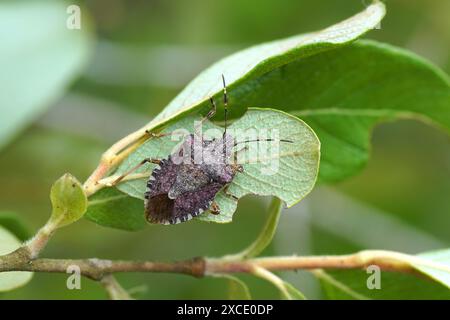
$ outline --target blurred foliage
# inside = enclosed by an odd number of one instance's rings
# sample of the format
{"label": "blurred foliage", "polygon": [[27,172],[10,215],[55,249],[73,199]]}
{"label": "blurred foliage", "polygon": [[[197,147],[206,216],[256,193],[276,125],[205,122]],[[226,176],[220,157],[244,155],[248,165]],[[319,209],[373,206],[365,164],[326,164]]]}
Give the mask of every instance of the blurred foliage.
{"label": "blurred foliage", "polygon": [[29,229],[23,221],[15,214],[11,212],[6,212],[0,211],[0,226],[7,230],[16,236],[20,241],[24,241],[30,238],[32,234]]}
{"label": "blurred foliage", "polygon": [[[302,0],[256,1],[152,1],[99,0],[81,2],[92,16],[98,41],[91,64],[58,102],[30,128],[0,152],[0,211],[15,211],[34,231],[45,222],[51,209],[48,193],[53,181],[68,170],[83,181],[96,165],[100,155],[117,137],[107,129],[109,124],[116,124],[117,130],[127,132],[135,129],[137,123],[144,124],[160,111],[182,88],[186,83],[213,61],[248,45],[322,28],[348,17],[364,8],[364,1]],[[408,120],[380,126],[375,131],[369,164],[360,175],[330,188],[318,188],[299,205],[282,214],[275,241],[263,254],[339,254],[367,248],[396,249],[414,253],[448,246],[450,242],[450,178],[450,152],[448,136],[431,127]],[[232,224],[222,225],[194,222],[169,227],[154,226],[132,233],[105,228],[83,220],[58,233],[44,252],[44,256],[80,258],[93,256],[122,259],[180,259],[203,255],[215,256],[236,252],[255,238],[267,218],[266,203],[249,195],[241,201]],[[429,59],[450,73],[450,2],[439,0],[389,0],[388,13],[379,30],[370,33],[367,37],[409,49]],[[117,276],[126,289],[134,288],[136,298],[227,298],[229,280],[216,278],[195,279],[179,275],[149,274],[128,274]],[[66,275],[36,274],[28,285],[17,290],[1,294],[0,298],[86,299],[105,298],[106,294],[97,283],[83,279],[82,290],[66,290]],[[321,285],[304,272],[282,274],[311,298],[322,298]],[[278,298],[278,292],[269,284],[249,276],[239,276],[249,285],[253,298]],[[90,121],[97,124],[95,137],[86,133],[93,129]],[[1,117],[8,117],[9,109],[1,105]],[[371,221],[370,226],[358,216],[358,212]],[[78,97],[78,104],[67,103],[72,97]],[[336,199],[342,202],[342,211],[336,204]],[[399,232],[386,232],[390,226]]]}
{"label": "blurred foliage", "polygon": [[[0,148],[5,145],[38,116],[42,114],[55,100],[63,94],[69,82],[75,78],[87,60],[91,39],[89,22],[86,15],[85,28],[76,33],[65,27],[66,17],[62,14],[66,9],[65,3],[49,2],[9,2],[0,3],[0,37],[2,41],[2,53],[0,57],[0,64],[2,68],[0,75],[0,81],[3,92],[0,96],[0,104],[3,108],[7,108],[8,113],[0,118]],[[10,30],[15,30],[11,34]]]}
{"label": "blurred foliage", "polygon": [[[13,271],[11,272],[4,272],[0,273],[0,292],[6,291],[13,290],[24,285],[30,281],[34,273],[26,272]],[[17,249],[21,246],[21,241],[10,231],[2,226],[0,226],[0,255],[5,255]]]}

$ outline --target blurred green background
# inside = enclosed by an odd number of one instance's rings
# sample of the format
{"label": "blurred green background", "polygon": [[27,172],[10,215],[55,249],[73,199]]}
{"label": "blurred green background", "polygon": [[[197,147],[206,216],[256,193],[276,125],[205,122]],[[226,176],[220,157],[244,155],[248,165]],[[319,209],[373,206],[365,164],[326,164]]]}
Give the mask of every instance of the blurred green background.
{"label": "blurred green background", "polygon": [[[45,222],[50,212],[49,191],[52,182],[66,172],[70,172],[84,181],[96,165],[102,152],[117,139],[148,122],[179,92],[188,81],[213,62],[235,51],[258,43],[326,27],[365,9],[365,0],[301,0],[259,1],[238,0],[216,1],[202,0],[180,1],[149,0],[145,1],[97,0],[74,2],[82,5],[82,24],[94,25],[95,39],[89,61],[79,76],[56,102],[30,126],[0,151],[0,211],[18,214],[32,232]],[[319,186],[301,203],[283,213],[277,236],[265,255],[312,254],[339,254],[367,248],[392,249],[412,253],[448,247],[450,240],[450,146],[448,136],[436,129],[413,121],[401,121],[378,126],[374,132],[372,155],[368,165],[360,175],[333,186]],[[58,232],[43,254],[47,257],[170,260],[206,255],[217,256],[238,251],[254,239],[265,220],[267,199],[248,197],[241,200],[233,223],[225,225],[194,222],[173,226],[150,226],[143,231],[131,233],[105,228],[84,220]],[[372,31],[368,37],[406,48],[427,58],[450,73],[450,0],[391,0],[387,3],[388,13],[379,30]],[[185,276],[157,274],[121,274],[117,279],[138,298],[169,299],[226,298],[226,281],[218,279],[195,279]],[[65,275],[36,274],[31,283],[15,291],[0,294],[0,298],[87,299],[106,298],[104,291],[97,283],[82,279],[82,290],[67,290]],[[305,272],[282,274],[311,298],[320,298],[322,294],[318,283]],[[277,298],[279,293],[269,284],[245,275],[255,298]],[[1,105],[1,118],[8,118],[11,108]],[[19,47],[18,52],[32,59],[33,52],[21,52]],[[0,42],[0,53],[4,51],[5,44]],[[21,30],[7,30],[13,34]]]}

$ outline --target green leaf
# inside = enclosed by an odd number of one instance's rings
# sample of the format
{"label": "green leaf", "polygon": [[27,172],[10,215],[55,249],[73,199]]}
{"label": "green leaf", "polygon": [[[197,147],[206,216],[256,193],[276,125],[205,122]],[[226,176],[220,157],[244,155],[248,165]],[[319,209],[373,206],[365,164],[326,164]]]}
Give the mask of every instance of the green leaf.
{"label": "green leaf", "polygon": [[306,300],[306,298],[304,294],[297,289],[291,284],[285,281],[284,280],[283,284],[286,289],[287,296],[285,293],[286,292],[281,291],[282,295],[282,297],[288,300]]}
{"label": "green leaf", "polygon": [[381,277],[381,289],[368,289],[366,283],[369,274],[364,271],[354,270],[350,271],[326,271],[327,275],[332,278],[332,283],[327,279],[321,278],[322,288],[326,297],[333,300],[364,299],[387,299],[391,300],[404,299],[450,299],[450,291],[445,287],[435,282],[412,275],[406,274],[387,272],[382,272]]}
{"label": "green leaf", "polygon": [[442,266],[446,266],[448,268],[442,268],[417,264],[413,266],[427,276],[449,288],[450,290],[450,249],[446,249],[444,250],[440,250],[423,253],[418,255],[420,257],[430,261],[435,262]]}
{"label": "green leaf", "polygon": [[[153,121],[146,129],[169,125],[189,113],[204,110],[210,106],[206,99],[212,94],[216,99],[218,110],[214,120],[223,119],[220,73],[224,73],[228,83],[230,117],[235,119],[241,116],[247,107],[269,106],[289,112],[301,118],[316,131],[322,145],[319,181],[330,182],[341,180],[361,170],[369,158],[371,130],[378,122],[408,117],[432,122],[448,129],[450,125],[450,89],[448,77],[431,64],[412,54],[394,47],[370,41],[351,42],[376,25],[384,14],[384,5],[376,3],[365,11],[347,21],[320,32],[264,44],[242,51],[222,60],[202,73]],[[120,186],[121,190],[136,197],[143,197],[142,183],[129,182],[126,187]],[[233,212],[236,204],[221,193],[218,197],[226,213]],[[149,153],[140,153],[141,159],[156,154],[167,155],[168,151],[161,145],[155,144],[155,150]],[[207,215],[205,219],[228,223],[232,218],[223,214],[215,217]],[[347,31],[337,32],[344,24]]]}
{"label": "green leaf", "polygon": [[320,182],[331,182],[341,180],[356,173],[363,168],[369,157],[371,132],[374,126],[380,122],[403,118],[411,118],[435,124],[448,130],[450,129],[450,82],[447,76],[428,62],[413,54],[395,47],[371,41],[359,41],[346,47],[322,53],[295,61],[283,67],[272,71],[235,89],[230,91],[230,101],[238,101],[240,106],[250,107],[268,105],[284,110],[298,116],[311,126],[321,140],[321,166],[319,176]]}
{"label": "green leaf", "polygon": [[[203,110],[209,107],[209,98],[214,96],[218,105],[218,111],[216,119],[221,118],[223,113],[221,74],[225,75],[227,81],[230,101],[229,118],[238,118],[244,113],[247,107],[255,107],[270,106],[278,109],[289,110],[285,104],[284,99],[296,104],[296,109],[302,109],[304,102],[299,98],[300,92],[307,91],[309,81],[300,84],[296,79],[304,71],[295,69],[289,77],[283,77],[284,71],[290,70],[290,65],[296,62],[306,60],[310,57],[348,45],[378,25],[385,14],[385,6],[380,2],[376,1],[362,12],[344,21],[318,32],[300,35],[281,40],[261,44],[236,53],[223,59],[207,69],[194,79],[145,129],[149,130],[163,126],[190,113]],[[281,76],[274,86],[265,86],[264,82],[260,83],[260,79],[273,72],[278,72]],[[296,88],[287,92],[283,87],[288,84]],[[318,71],[313,74],[313,79],[322,73]],[[268,98],[277,102],[270,105]],[[327,69],[327,64],[325,60],[322,68]],[[307,90],[299,90],[303,85]]]}
{"label": "green leaf", "polygon": [[[360,37],[378,25],[385,14],[385,7],[383,3],[376,1],[362,12],[344,21],[318,32],[299,35],[281,40],[260,44],[236,53],[221,60],[204,71],[191,82],[149,125],[148,129],[160,126],[185,114],[202,108],[209,104],[208,99],[213,96],[217,98],[222,95],[222,83],[220,78],[221,74],[225,75],[230,90],[230,97],[234,103],[230,109],[231,115],[237,117],[248,106],[239,102],[239,98],[244,90],[249,95],[257,86],[247,86],[250,81],[258,79],[261,75],[297,60],[346,45]],[[270,105],[266,103],[252,106],[258,107]],[[277,104],[272,107],[283,108],[283,104]],[[268,92],[274,92],[273,88]],[[240,93],[233,92],[239,90]],[[219,108],[223,105],[219,103]]]}
{"label": "green leaf", "polygon": [[82,186],[76,178],[69,174],[65,174],[54,183],[51,189],[50,196],[52,204],[52,214],[50,219],[50,223],[54,223],[57,227],[61,227],[73,223],[82,217],[86,211],[87,207],[87,199]]}
{"label": "green leaf", "polygon": [[[268,106],[282,110],[298,116],[311,126],[318,136],[322,144],[321,168],[318,181],[325,182],[338,181],[355,174],[365,166],[369,157],[371,132],[374,126],[380,122],[402,118],[412,118],[436,124],[447,129],[450,129],[450,89],[448,76],[430,63],[413,54],[395,47],[374,42],[359,40],[351,44],[346,42],[329,46],[316,45],[308,46],[299,45],[297,49],[281,53],[260,63],[256,68],[247,74],[242,73],[240,62],[254,66],[246,60],[247,53],[254,61],[257,50],[265,57],[266,47],[271,48],[274,43],[263,44],[238,53],[222,60],[202,73],[153,121],[149,125],[148,129],[161,125],[166,121],[183,116],[187,111],[204,110],[208,105],[207,99],[210,95],[215,97],[219,107],[215,120],[223,119],[223,115],[220,89],[221,83],[219,77],[222,72],[228,80],[230,118],[238,118],[247,107],[257,107]],[[358,25],[363,15],[351,20]],[[266,63],[272,59],[278,63]],[[234,74],[236,69],[240,70],[239,75]],[[228,65],[230,60],[236,67]],[[314,34],[308,37],[314,38]]]}
{"label": "green leaf", "polygon": [[66,11],[69,4],[61,1],[1,1],[0,6],[0,63],[1,67],[0,78],[0,104],[3,109],[0,121],[0,148],[5,145],[60,97],[68,85],[75,77],[87,60],[91,41],[89,33],[90,29],[87,12],[83,11],[81,30],[69,30],[66,26],[66,20],[69,16]]}
{"label": "green leaf", "polygon": [[240,259],[244,259],[254,257],[260,254],[271,242],[276,232],[280,216],[282,209],[282,202],[277,198],[273,198],[269,208],[269,217],[264,227],[257,238],[255,240],[250,246],[239,253],[230,257],[231,258]]}
{"label": "green leaf", "polygon": [[[4,272],[0,273],[0,292],[7,291],[15,289],[24,285],[32,279],[33,273],[29,272],[15,272]],[[11,232],[0,226],[0,256],[10,253],[17,249],[21,246],[21,243]]]}
{"label": "green leaf", "polygon": [[[312,190],[317,176],[320,144],[313,131],[302,121],[283,112],[267,109],[252,109],[229,127],[229,132],[247,132],[247,130],[277,130],[280,138],[288,138],[295,143],[280,143],[278,152],[270,153],[272,144],[264,142],[258,142],[258,148],[249,148],[247,159],[257,159],[260,161],[243,164],[244,172],[236,175],[229,187],[227,192],[238,198],[250,193],[265,196],[273,195],[284,201],[290,207],[299,201]],[[126,159],[117,170],[116,175],[126,172],[147,157],[160,159],[166,158],[180,141],[172,141],[170,136],[148,140]],[[222,223],[231,222],[238,201],[220,191],[215,198],[222,212],[218,215],[206,213],[201,215],[196,219]],[[137,198],[143,199],[146,188],[146,179],[140,179],[125,182],[118,185],[118,189],[125,193]],[[198,118],[188,117],[168,127],[165,131],[170,132],[182,128],[192,133],[194,121]],[[215,134],[222,134],[223,129],[209,122],[205,122],[203,130],[206,137],[208,134],[207,129],[215,129]],[[137,172],[150,172],[154,165],[150,164],[142,168]],[[257,153],[270,156],[257,158]],[[237,141],[248,138],[236,136]],[[183,136],[178,136],[181,141]]]}
{"label": "green leaf", "polygon": [[27,227],[19,217],[15,214],[11,212],[7,211],[0,211],[0,226],[1,226],[6,229],[13,233],[19,240],[24,241],[30,238],[31,234],[28,228]]}
{"label": "green leaf", "polygon": [[360,270],[336,271],[321,271],[313,273],[320,279],[324,291],[328,298],[333,299],[450,299],[450,249],[435,251],[417,255],[420,259],[412,259],[404,260],[414,268],[423,273],[427,277],[421,278],[416,275],[388,272],[381,271],[380,276],[380,289],[369,289],[366,282],[371,274]]}
{"label": "green leaf", "polygon": [[[365,33],[377,26],[385,13],[384,4],[376,2],[361,13],[347,20],[319,32],[296,36],[282,40],[270,42],[249,48],[222,60],[206,70],[195,79],[171,102],[167,108],[148,125],[147,129],[165,126],[166,132],[172,131],[177,128],[189,126],[193,119],[184,119],[179,123],[173,122],[189,113],[201,110],[210,105],[207,101],[210,96],[219,97],[222,93],[222,85],[220,79],[220,74],[225,74],[228,83],[231,101],[230,116],[236,118],[242,115],[248,105],[239,103],[239,97],[258,89],[258,85],[248,86],[253,80],[257,82],[260,76],[272,70],[280,69],[301,58],[305,58],[332,49],[347,45]],[[316,162],[315,156],[318,155],[318,143],[314,142],[317,146],[316,151],[312,153],[311,163],[305,166],[310,168],[305,170],[307,177],[302,178],[303,182],[297,187],[292,187],[295,177],[291,181],[290,170],[286,169],[286,175],[283,171],[283,179],[275,175],[272,180],[258,181],[260,174],[254,175],[255,170],[260,169],[260,165],[246,165],[246,174],[238,175],[228,191],[238,197],[251,193],[263,195],[275,195],[286,202],[289,207],[298,201],[307,194],[314,183],[316,171],[310,169]],[[121,174],[142,159],[150,157],[162,158],[168,155],[176,144],[161,138],[158,143],[155,139],[146,143],[129,157],[119,168],[116,173]],[[222,213],[217,216],[206,214],[202,215],[199,219],[218,222],[230,222],[237,203],[220,192],[216,198]],[[145,191],[145,181],[130,181],[119,185],[119,190],[134,197],[142,199]],[[247,118],[253,115],[253,110],[233,125],[238,126],[243,126],[245,120],[252,120],[246,124],[252,127],[255,123],[261,125],[253,118]],[[153,168],[149,164],[140,171],[149,171]],[[223,107],[221,102],[218,100],[219,116]],[[290,138],[292,133],[285,130],[285,136]],[[292,190],[286,190],[282,185],[286,184]],[[106,221],[102,220],[101,224],[112,225]],[[268,104],[262,103],[254,107],[258,107]],[[92,220],[100,220],[90,215]],[[277,92],[270,88],[269,92]],[[277,108],[283,108],[281,103]],[[272,122],[268,127],[274,127]],[[303,169],[306,164],[300,164]]]}
{"label": "green leaf", "polygon": [[114,188],[106,188],[96,193],[91,197],[89,198],[88,209],[85,215],[86,218],[98,224],[114,228],[132,231],[139,230],[146,226],[143,210],[143,202],[140,200],[129,196],[121,192]]}
{"label": "green leaf", "polygon": [[371,130],[378,122],[402,118],[412,118],[435,124],[447,130],[450,130],[450,82],[448,76],[423,59],[402,49],[371,41],[359,41],[349,46],[295,61],[282,68],[270,72],[256,80],[247,83],[249,90],[245,91],[240,89],[234,90],[234,100],[245,106],[253,106],[270,105],[299,116],[312,127],[320,139],[322,146],[319,180],[323,182],[338,181],[356,173],[363,168],[369,157]]}

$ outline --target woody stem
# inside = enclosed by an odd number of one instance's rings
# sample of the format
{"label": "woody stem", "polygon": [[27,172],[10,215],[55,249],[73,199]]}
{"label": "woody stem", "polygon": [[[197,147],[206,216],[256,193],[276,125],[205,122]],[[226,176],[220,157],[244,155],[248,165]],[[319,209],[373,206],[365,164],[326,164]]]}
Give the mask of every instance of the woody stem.
{"label": "woody stem", "polygon": [[136,261],[88,259],[39,259],[33,260],[20,255],[15,252],[0,257],[0,272],[15,271],[49,272],[54,273],[66,273],[67,268],[74,265],[78,266],[82,275],[95,280],[101,280],[108,275],[120,272],[145,272],[186,274],[196,277],[200,277],[220,274],[239,273],[253,273],[256,267],[272,271],[282,271],[303,269],[307,270],[322,269],[364,269],[371,265],[377,265],[381,270],[406,273],[420,274],[412,265],[421,265],[449,272],[450,268],[440,264],[436,264],[418,257],[391,251],[367,250],[348,255],[314,256],[291,256],[269,257],[240,260],[230,260],[223,258],[195,258],[189,260],[170,262]]}

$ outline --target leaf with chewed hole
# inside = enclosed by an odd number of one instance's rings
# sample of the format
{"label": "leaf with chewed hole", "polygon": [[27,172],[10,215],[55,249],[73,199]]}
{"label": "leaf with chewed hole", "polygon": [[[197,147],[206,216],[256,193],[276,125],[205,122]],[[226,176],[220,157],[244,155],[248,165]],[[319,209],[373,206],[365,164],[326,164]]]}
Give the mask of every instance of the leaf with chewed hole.
{"label": "leaf with chewed hole", "polygon": [[[285,202],[288,207],[297,203],[312,190],[317,177],[320,153],[320,144],[314,132],[303,122],[297,118],[277,110],[255,108],[250,110],[240,119],[229,126],[228,131],[238,141],[243,141],[254,138],[256,134],[261,138],[261,133],[265,133],[267,138],[288,139],[293,143],[274,142],[247,142],[248,150],[244,149],[242,155],[244,172],[236,175],[226,192],[239,198],[249,194],[265,196],[273,195]],[[182,134],[150,139],[127,158],[116,171],[117,176],[127,171],[145,158],[154,158],[161,159],[166,158],[171,154],[184,138]],[[196,218],[200,220],[223,223],[230,222],[237,205],[237,201],[222,191],[217,194],[215,199],[219,206],[221,213],[217,215],[205,213]],[[135,198],[144,199],[147,178],[127,181],[118,185],[119,190]],[[194,121],[199,119],[192,117],[184,119],[168,127],[164,132],[172,132],[183,129],[185,133],[193,131]],[[207,121],[203,126],[203,136],[209,137],[223,134],[223,129]],[[141,167],[136,173],[150,173],[154,167],[153,163]]]}
{"label": "leaf with chewed hole", "polygon": [[[188,114],[195,114],[209,107],[209,96],[215,97],[218,109],[215,120],[223,117],[222,88],[220,75],[224,73],[228,85],[230,102],[229,117],[233,119],[239,118],[249,106],[259,107],[269,105],[263,101],[267,98],[282,98],[302,104],[302,99],[296,99],[298,93],[306,91],[297,89],[287,94],[282,89],[284,84],[294,84],[296,79],[294,76],[287,78],[283,83],[278,82],[271,88],[259,86],[259,79],[270,72],[282,72],[292,64],[320,54],[326,52],[332,52],[336,49],[347,46],[377,26],[385,14],[385,7],[381,2],[376,1],[362,12],[344,21],[317,32],[299,35],[284,39],[260,44],[236,53],[218,62],[203,72],[190,83],[158,116],[141,131],[163,128],[167,131],[173,130],[178,125],[177,121],[185,121]],[[282,199],[289,205],[293,204],[299,195],[286,190],[280,190],[280,186],[274,183],[287,183],[286,188],[294,188],[292,177],[288,176],[282,181],[263,180],[263,184],[257,182],[258,177],[252,176],[255,167],[250,165],[246,175],[239,175],[230,189],[239,196],[249,193],[255,193],[263,195],[284,193]],[[141,159],[152,156],[160,158],[168,155],[176,144],[159,138],[160,142],[151,142],[152,150],[141,149],[132,154],[119,169],[118,173],[123,172],[132,163],[136,163],[136,157]],[[216,199],[220,204],[223,213],[217,216],[203,215],[202,219],[220,222],[231,222],[231,214],[236,208],[236,202],[220,192]],[[119,189],[124,192],[141,199],[145,191],[145,184],[141,181],[120,184]],[[307,194],[310,176],[298,186],[301,194]],[[273,107],[279,109],[290,109],[277,102]],[[245,103],[241,103],[247,96],[252,96]],[[143,168],[148,171],[153,167],[150,165]],[[109,225],[104,221],[99,223]]]}
{"label": "leaf with chewed hole", "polygon": [[288,112],[301,118],[317,133],[322,145],[321,169],[319,175],[319,182],[333,182],[342,180],[361,171],[370,157],[370,139],[373,128],[380,122],[404,118],[420,120],[450,130],[450,81],[448,76],[431,63],[411,52],[382,43],[357,39],[376,26],[384,15],[384,6],[378,1],[361,13],[345,21],[318,32],[262,44],[234,54],[216,63],[196,77],[146,128],[161,127],[191,112],[205,111],[209,106],[208,97],[213,96],[217,102],[218,110],[214,120],[222,120],[224,116],[220,74],[224,74],[228,85],[229,107],[229,117],[234,119],[239,117],[247,107],[261,107],[268,106]]}

